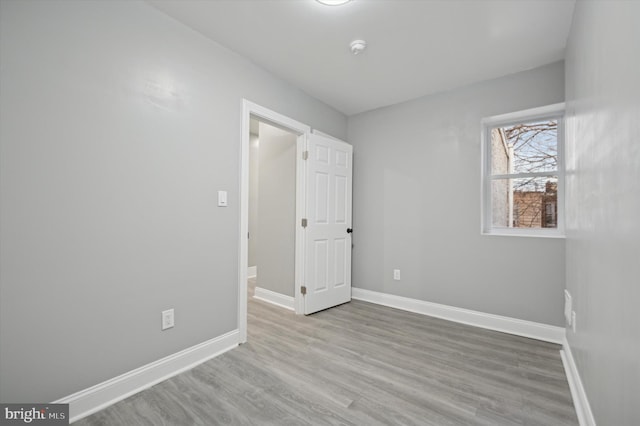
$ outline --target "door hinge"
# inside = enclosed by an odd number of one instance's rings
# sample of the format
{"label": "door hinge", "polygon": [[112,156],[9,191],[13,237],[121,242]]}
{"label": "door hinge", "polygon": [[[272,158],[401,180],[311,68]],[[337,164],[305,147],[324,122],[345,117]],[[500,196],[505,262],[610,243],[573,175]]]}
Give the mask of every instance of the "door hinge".
{"label": "door hinge", "polygon": [[307,291],[307,290],[306,286],[301,286],[301,293],[302,295],[306,295]]}
{"label": "door hinge", "polygon": [[305,160],[307,160],[309,156],[309,151],[303,151],[302,155],[302,159]]}
{"label": "door hinge", "polygon": [[304,217],[301,221],[301,226],[304,228],[308,227],[307,226],[307,219],[305,218]]}

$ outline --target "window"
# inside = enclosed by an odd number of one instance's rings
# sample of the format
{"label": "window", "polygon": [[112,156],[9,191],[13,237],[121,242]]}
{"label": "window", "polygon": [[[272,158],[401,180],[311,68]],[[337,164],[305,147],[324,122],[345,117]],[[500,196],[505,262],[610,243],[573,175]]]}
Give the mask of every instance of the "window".
{"label": "window", "polygon": [[544,236],[562,236],[563,230],[562,216],[563,210],[563,127],[564,103],[550,106],[487,118],[483,120],[482,152],[483,151],[482,184],[482,232],[486,234]]}

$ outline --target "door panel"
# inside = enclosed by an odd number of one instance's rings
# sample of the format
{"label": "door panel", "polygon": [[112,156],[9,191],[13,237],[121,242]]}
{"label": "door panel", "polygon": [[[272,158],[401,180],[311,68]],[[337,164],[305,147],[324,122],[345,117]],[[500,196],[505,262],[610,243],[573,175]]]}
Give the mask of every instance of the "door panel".
{"label": "door panel", "polygon": [[343,142],[313,134],[309,138],[306,181],[307,185],[307,226],[305,230],[305,284],[307,291],[305,296],[304,311],[308,314],[347,302],[351,300],[351,234],[346,231],[351,225],[352,181],[352,147]]}

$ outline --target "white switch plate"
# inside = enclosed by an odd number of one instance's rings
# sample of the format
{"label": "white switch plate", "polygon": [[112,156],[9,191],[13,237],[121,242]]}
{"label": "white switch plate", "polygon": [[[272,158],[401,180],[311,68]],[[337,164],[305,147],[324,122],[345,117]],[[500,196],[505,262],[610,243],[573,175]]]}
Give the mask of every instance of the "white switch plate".
{"label": "white switch plate", "polygon": [[164,330],[175,327],[174,326],[174,309],[170,309],[168,310],[162,311],[162,330]]}
{"label": "white switch plate", "polygon": [[227,195],[227,191],[218,191],[218,206],[221,207],[226,207],[228,206]]}
{"label": "white switch plate", "polygon": [[401,279],[400,270],[398,269],[394,269],[393,272],[393,279],[395,280],[399,280]]}

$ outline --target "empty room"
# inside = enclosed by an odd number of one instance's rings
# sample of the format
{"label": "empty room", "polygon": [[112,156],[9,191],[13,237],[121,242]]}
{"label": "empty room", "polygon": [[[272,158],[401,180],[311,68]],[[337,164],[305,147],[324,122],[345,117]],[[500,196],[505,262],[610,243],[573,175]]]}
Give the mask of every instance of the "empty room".
{"label": "empty room", "polygon": [[640,0],[0,0],[0,423],[41,425],[525,425],[636,426],[640,419]]}

